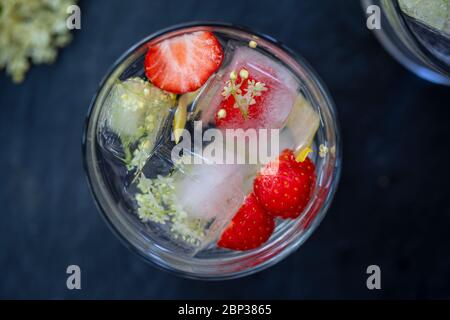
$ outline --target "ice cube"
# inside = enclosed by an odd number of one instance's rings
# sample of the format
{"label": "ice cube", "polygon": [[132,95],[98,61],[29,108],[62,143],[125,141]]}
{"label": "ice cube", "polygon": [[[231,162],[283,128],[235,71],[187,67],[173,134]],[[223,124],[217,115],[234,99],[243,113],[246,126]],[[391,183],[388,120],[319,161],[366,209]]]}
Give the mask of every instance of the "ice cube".
{"label": "ice cube", "polygon": [[249,76],[257,82],[263,83],[268,90],[263,92],[257,110],[244,121],[239,121],[239,126],[232,123],[226,127],[238,127],[244,129],[252,128],[256,129],[263,128],[282,128],[290,112],[295,100],[299,87],[299,83],[290,71],[284,66],[270,57],[255,49],[240,45],[231,41],[228,45],[227,51],[232,55],[230,62],[216,74],[215,78],[212,80],[197,101],[197,106],[203,111],[202,118],[202,122],[214,122],[224,98],[222,95],[223,90],[229,78],[230,73],[234,71],[239,74],[240,70],[244,69],[248,71]]}
{"label": "ice cube", "polygon": [[298,153],[305,148],[312,145],[314,137],[315,136],[320,124],[320,120],[319,116],[313,108],[310,103],[302,94],[298,94],[293,108],[288,118],[286,129],[287,127],[287,132],[292,138],[294,151]]}
{"label": "ice cube", "polygon": [[235,207],[234,203],[237,199],[238,204],[241,203],[243,192],[243,172],[237,168],[239,165],[209,164],[195,164],[188,165],[183,174],[176,183],[176,192],[179,202],[191,217],[209,220],[215,218],[226,216],[229,211],[233,211]]}
{"label": "ice cube", "polygon": [[175,192],[179,204],[191,219],[198,219],[202,221],[208,221],[208,227],[205,228],[203,240],[197,246],[195,251],[201,250],[218,238],[223,230],[243,203],[247,192],[245,183],[249,175],[249,171],[248,166],[244,165],[230,164],[217,164],[213,163],[206,157],[198,155],[194,155],[194,157],[201,157],[204,164],[183,164],[174,176]]}
{"label": "ice cube", "polygon": [[121,82],[119,81],[115,83],[103,104],[100,120],[103,131],[108,133],[111,138],[113,133],[118,139],[114,139],[110,138],[104,141],[103,147],[119,158],[125,161],[129,168],[136,167],[142,154],[147,154],[153,147],[156,141],[161,128],[170,113],[170,108],[173,104],[174,99],[172,95],[166,93],[140,78],[131,78]]}
{"label": "ice cube", "polygon": [[[165,247],[173,248],[178,251],[192,256],[216,240],[239,208],[248,192],[248,179],[253,180],[256,169],[250,174],[247,165],[237,165],[215,164],[208,155],[197,154],[187,149],[183,149],[183,162],[178,159],[172,159],[172,151],[167,145],[159,144],[142,170],[146,180],[139,179],[144,182],[140,187],[144,192],[138,188],[137,196],[138,214],[141,220],[151,226],[153,234],[158,234],[156,241]],[[155,176],[155,162],[167,168],[172,168],[170,173],[166,176]],[[192,160],[186,164],[186,159]],[[163,172],[159,168],[157,172]]]}

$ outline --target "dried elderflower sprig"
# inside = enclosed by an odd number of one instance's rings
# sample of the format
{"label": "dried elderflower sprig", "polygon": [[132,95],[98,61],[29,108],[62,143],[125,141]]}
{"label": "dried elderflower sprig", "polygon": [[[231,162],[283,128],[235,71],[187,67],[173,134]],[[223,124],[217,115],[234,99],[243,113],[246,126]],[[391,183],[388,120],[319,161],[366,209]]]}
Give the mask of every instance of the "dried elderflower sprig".
{"label": "dried elderflower sprig", "polygon": [[66,26],[67,12],[67,8],[77,2],[76,0],[0,0],[0,70],[6,68],[6,73],[10,75],[15,83],[19,83],[23,81],[26,73],[30,66],[30,62],[35,64],[50,63],[55,61],[57,54],[57,49],[68,44],[71,39],[71,35]]}

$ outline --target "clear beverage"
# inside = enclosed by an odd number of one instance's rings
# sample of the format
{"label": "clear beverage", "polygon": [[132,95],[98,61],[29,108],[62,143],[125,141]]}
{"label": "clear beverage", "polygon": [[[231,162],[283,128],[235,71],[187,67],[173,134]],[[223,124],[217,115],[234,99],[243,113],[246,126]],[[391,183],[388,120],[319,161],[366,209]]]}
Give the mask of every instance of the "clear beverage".
{"label": "clear beverage", "polygon": [[[93,193],[105,217],[122,238],[147,260],[182,275],[198,278],[230,278],[254,272],[276,262],[302,243],[321,220],[332,198],[339,174],[340,154],[336,119],[331,101],[321,83],[305,63],[269,38],[228,25],[206,24],[176,27],[151,36],[133,48],[121,58],[104,81],[92,105],[87,124],[84,147],[86,168]],[[277,161],[280,153],[288,148],[300,164],[308,158],[314,168],[314,173],[299,170],[286,172],[305,173],[314,177],[303,206],[293,207],[294,211],[287,216],[276,215],[266,198],[254,196],[258,213],[251,221],[260,229],[253,229],[248,221],[237,220],[238,213],[254,207],[244,205],[250,195],[256,194],[255,180],[266,166]],[[211,44],[221,48],[221,64],[194,90],[180,91],[185,78],[170,77],[160,80],[159,69],[151,70],[155,64],[172,63],[178,56],[165,60],[168,54],[178,54],[180,42],[183,58],[187,49],[191,50],[191,38],[207,57]],[[229,129],[273,129],[277,134],[276,148],[266,160],[249,161],[255,149],[218,144],[217,139],[204,139],[206,133],[224,132]],[[201,58],[196,48],[194,58],[188,55],[191,70],[202,74],[209,61]],[[206,153],[206,148],[223,151],[223,163],[210,153]],[[232,230],[238,222],[244,224],[248,234]],[[225,234],[242,237],[233,243],[226,243]],[[262,226],[269,229],[272,221],[275,227],[269,232],[262,233]],[[226,155],[232,153],[235,162],[228,163]],[[226,97],[226,88],[237,91]],[[195,59],[202,59],[203,65],[195,66]],[[149,62],[152,49],[156,58]],[[183,64],[173,69],[179,71]],[[171,84],[172,79],[182,79]]]}

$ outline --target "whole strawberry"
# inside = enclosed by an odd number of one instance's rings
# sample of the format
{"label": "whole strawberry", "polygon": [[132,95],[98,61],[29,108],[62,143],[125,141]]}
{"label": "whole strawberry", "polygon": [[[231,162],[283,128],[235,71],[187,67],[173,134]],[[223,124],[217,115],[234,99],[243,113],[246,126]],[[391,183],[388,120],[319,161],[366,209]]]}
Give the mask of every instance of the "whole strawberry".
{"label": "whole strawberry", "polygon": [[291,150],[286,150],[281,154],[277,160],[266,165],[261,171],[254,181],[254,192],[261,206],[271,215],[275,217],[288,218],[297,218],[305,208],[309,201],[315,184],[315,171],[314,164],[308,159],[303,162],[297,162]]}
{"label": "whole strawberry", "polygon": [[293,167],[298,169],[302,169],[310,173],[314,173],[315,171],[315,166],[313,162],[312,162],[310,158],[306,158],[303,162],[299,162],[295,160],[295,156],[292,150],[288,149],[286,149],[280,154],[279,159],[281,161],[290,163]]}
{"label": "whole strawberry", "polygon": [[247,196],[244,202],[222,234],[218,242],[218,246],[224,248],[241,251],[250,250],[259,247],[268,240],[274,229],[275,225],[273,217],[267,214],[263,208],[259,204],[254,194],[252,193]]}

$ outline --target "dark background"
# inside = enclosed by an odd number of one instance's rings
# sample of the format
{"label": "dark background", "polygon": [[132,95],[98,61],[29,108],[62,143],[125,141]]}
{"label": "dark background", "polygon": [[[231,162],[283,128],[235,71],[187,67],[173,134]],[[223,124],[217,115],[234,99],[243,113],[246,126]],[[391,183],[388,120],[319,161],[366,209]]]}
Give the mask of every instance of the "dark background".
{"label": "dark background", "polygon": [[[450,298],[450,272],[449,147],[450,89],[425,82],[405,70],[386,53],[365,26],[365,18],[358,1],[313,0],[293,1],[192,1],[98,0],[81,2],[82,30],[74,32],[74,41],[62,51],[55,65],[33,67],[23,84],[15,85],[1,72],[0,77],[0,166],[1,170],[0,205],[0,298],[408,298]],[[276,266],[250,277],[226,282],[204,282],[182,279],[148,265],[122,245],[108,228],[97,211],[85,180],[81,154],[81,136],[87,109],[101,79],[113,62],[129,47],[149,34],[174,24],[193,20],[217,20],[242,24],[275,37],[305,57],[322,77],[335,100],[340,117],[344,147],[344,162],[342,179],[333,204],[326,219],[304,246]],[[82,271],[82,291],[66,290],[66,267],[71,264],[79,264]],[[372,264],[380,265],[382,273],[382,291],[369,291],[366,287],[366,267]]]}

